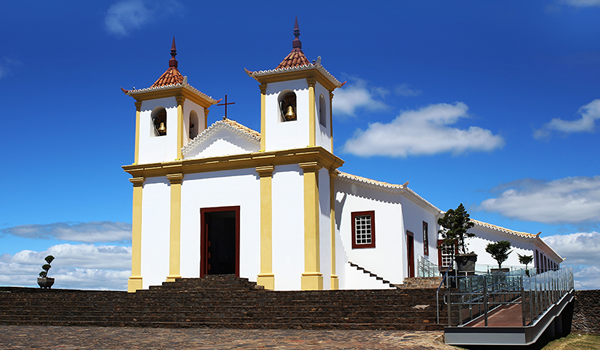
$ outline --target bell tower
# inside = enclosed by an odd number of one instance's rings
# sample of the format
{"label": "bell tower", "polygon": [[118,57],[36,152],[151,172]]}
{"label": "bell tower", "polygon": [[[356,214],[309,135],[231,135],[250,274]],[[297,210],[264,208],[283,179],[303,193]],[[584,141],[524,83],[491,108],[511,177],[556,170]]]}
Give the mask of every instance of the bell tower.
{"label": "bell tower", "polygon": [[187,78],[182,75],[178,69],[177,52],[175,44],[175,38],[173,38],[168,69],[149,88],[128,90],[122,89],[123,92],[136,100],[136,131],[134,164],[155,163],[183,159],[181,148],[184,146],[207,127],[206,122],[209,107],[219,102],[194,88],[187,83]]}
{"label": "bell tower", "polygon": [[297,17],[294,29],[295,38],[292,42],[292,50],[275,69],[251,72],[246,70],[247,74],[260,82],[261,98],[261,149],[265,151],[272,151],[317,146],[322,147],[333,154],[332,135],[332,105],[333,91],[343,85],[322,66],[320,57],[310,63],[302,50],[302,43],[299,38],[300,34]]}

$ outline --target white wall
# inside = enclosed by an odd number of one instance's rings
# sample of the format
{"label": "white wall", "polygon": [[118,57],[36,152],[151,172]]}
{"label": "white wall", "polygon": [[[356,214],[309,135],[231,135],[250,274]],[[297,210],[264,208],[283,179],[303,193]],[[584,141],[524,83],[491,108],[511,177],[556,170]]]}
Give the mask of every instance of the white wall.
{"label": "white wall", "polygon": [[[324,148],[333,153],[333,151],[331,148],[331,125],[330,112],[331,114],[330,105],[330,95],[329,91],[317,82],[315,85],[315,110],[316,141],[316,145]],[[324,105],[326,112],[326,125],[325,127],[320,124],[319,110],[320,98],[321,93],[326,101]]]}
{"label": "white wall", "polygon": [[349,264],[346,264],[340,267],[344,272],[342,273],[345,277],[340,285],[340,289],[358,290],[361,289],[388,289],[393,288],[388,284],[384,284],[382,281],[375,278],[354,267]]}
{"label": "white wall", "polygon": [[[502,263],[502,267],[515,266],[524,266],[519,262],[517,253],[524,255],[532,255],[532,251],[533,243],[527,239],[522,239],[515,235],[494,230],[483,228],[479,226],[476,226],[468,230],[476,235],[475,237],[465,240],[468,244],[468,250],[478,254],[477,263],[477,269],[480,269],[495,268],[499,267],[497,261],[493,259],[491,255],[485,251],[486,246],[491,243],[495,243],[499,241],[510,241],[512,253],[511,253],[506,261]],[[533,264],[529,264],[528,268],[533,268]]]}
{"label": "white wall", "polygon": [[273,258],[272,263],[276,290],[301,290],[301,276],[304,271],[304,184],[302,169],[297,165],[275,166],[272,182],[272,215],[273,219],[272,234],[272,244]]}
{"label": "white wall", "polygon": [[[184,154],[186,159],[219,156],[237,154],[257,152],[260,150],[260,144],[252,141],[246,138],[241,135],[228,130],[224,127],[214,131],[212,135],[202,142],[194,146]],[[209,133],[213,130],[212,128]]]}
{"label": "white wall", "polygon": [[330,276],[331,278],[331,233],[330,210],[330,178],[328,169],[320,169],[318,182],[319,190],[319,223],[320,255],[320,271],[323,276],[323,289],[327,290],[331,289]]}
{"label": "white wall", "polygon": [[[265,114],[266,120],[266,135],[261,135],[266,138],[266,151],[289,149],[300,147],[305,147],[309,145],[309,136],[308,85],[305,78],[283,82],[269,83],[267,87],[266,96]],[[281,118],[278,105],[279,92],[287,89],[294,91],[296,95],[297,113],[297,120],[285,122]]]}
{"label": "white wall", "polygon": [[[143,101],[141,109],[140,118],[139,153],[138,163],[149,163],[175,160],[177,157],[177,103],[175,97],[170,97],[153,100]],[[157,107],[165,107],[167,114],[167,121],[166,125],[167,131],[166,135],[162,136],[155,136],[151,117],[151,113]]]}
{"label": "white wall", "polygon": [[185,174],[182,184],[181,213],[181,273],[183,277],[200,277],[200,209],[213,207],[240,206],[240,276],[255,282],[259,271],[260,229],[260,187],[258,175],[254,169],[234,170],[192,174]]}
{"label": "white wall", "polygon": [[[335,183],[336,197],[336,218],[339,214],[339,236],[348,260],[395,284],[403,283],[403,271],[405,251],[403,237],[404,230],[402,209],[399,195],[379,191],[356,184],[342,181],[338,178]],[[351,212],[366,211],[369,210],[375,211],[375,248],[366,248],[352,249],[352,231]],[[339,267],[346,266],[339,256],[336,260]],[[346,280],[340,285],[348,285],[351,281]],[[345,279],[352,278],[349,275],[339,277]]]}
{"label": "white wall", "polygon": [[[427,222],[428,226],[428,234],[429,260],[438,266],[437,257],[437,231],[438,229],[436,217],[433,213],[420,206],[407,196],[403,195],[401,200],[404,223],[403,246],[403,254],[407,258],[407,242],[406,231],[412,232],[414,239],[414,256],[415,278],[417,275],[417,261],[419,255],[424,255],[423,234],[423,222]],[[403,276],[408,278],[408,265],[406,261],[403,271]]]}
{"label": "white wall", "polygon": [[205,115],[204,108],[195,103],[188,99],[184,100],[183,109],[184,125],[183,135],[184,133],[183,142],[184,147],[190,140],[189,136],[190,124],[189,126],[190,118],[190,112],[195,111],[198,117],[198,122],[197,129],[199,134],[206,129],[205,120]]}
{"label": "white wall", "polygon": [[141,259],[141,274],[143,278],[143,288],[147,288],[151,285],[158,285],[165,281],[169,271],[169,260],[170,214],[170,188],[168,179],[164,177],[146,178],[143,186],[142,203],[142,233],[141,246],[142,250]]}

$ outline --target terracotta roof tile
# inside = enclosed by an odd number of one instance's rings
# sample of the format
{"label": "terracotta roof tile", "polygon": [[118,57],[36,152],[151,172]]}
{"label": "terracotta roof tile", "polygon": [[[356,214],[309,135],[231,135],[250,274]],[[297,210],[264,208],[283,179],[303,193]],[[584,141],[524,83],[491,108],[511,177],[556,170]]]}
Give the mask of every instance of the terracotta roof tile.
{"label": "terracotta roof tile", "polygon": [[294,48],[284,59],[276,68],[277,69],[289,68],[308,65],[311,64],[304,54],[300,48]]}
{"label": "terracotta roof tile", "polygon": [[178,67],[170,66],[166,72],[162,74],[160,78],[151,86],[152,88],[178,84],[182,83],[184,78],[177,68]]}

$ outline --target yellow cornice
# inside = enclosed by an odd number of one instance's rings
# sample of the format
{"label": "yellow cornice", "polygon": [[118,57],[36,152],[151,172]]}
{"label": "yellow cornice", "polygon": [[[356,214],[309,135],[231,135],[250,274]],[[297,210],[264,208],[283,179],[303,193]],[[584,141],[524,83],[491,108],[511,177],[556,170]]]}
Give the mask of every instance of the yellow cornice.
{"label": "yellow cornice", "polygon": [[267,74],[263,75],[253,76],[256,80],[262,84],[266,84],[270,83],[294,80],[301,79],[308,79],[317,81],[327,89],[327,90],[332,91],[336,89],[336,87],[325,75],[315,68],[316,69],[309,69],[296,71],[282,72],[281,71],[271,74]]}
{"label": "yellow cornice", "polygon": [[122,168],[134,177],[150,177],[165,176],[178,173],[185,174],[252,168],[257,168],[282,165],[306,163],[310,163],[314,166],[333,170],[343,165],[344,161],[322,147],[318,146],[305,148],[252,153],[193,159],[175,160],[175,161],[155,163],[126,165]]}
{"label": "yellow cornice", "polygon": [[207,108],[216,103],[203,97],[197,94],[192,91],[181,86],[162,90],[155,90],[140,92],[135,92],[130,95],[138,102],[157,99],[162,98],[175,97],[179,99],[183,98],[188,99],[204,108]]}

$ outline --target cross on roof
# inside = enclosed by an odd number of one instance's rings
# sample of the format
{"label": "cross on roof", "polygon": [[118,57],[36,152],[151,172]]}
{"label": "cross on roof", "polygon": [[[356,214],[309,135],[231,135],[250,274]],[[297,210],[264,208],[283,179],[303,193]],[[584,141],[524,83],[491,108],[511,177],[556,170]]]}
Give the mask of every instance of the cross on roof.
{"label": "cross on roof", "polygon": [[217,104],[217,106],[225,106],[225,113],[224,117],[226,120],[227,116],[227,106],[230,105],[235,104],[235,102],[232,102],[228,103],[227,100],[227,95],[225,95],[224,102],[225,103]]}

